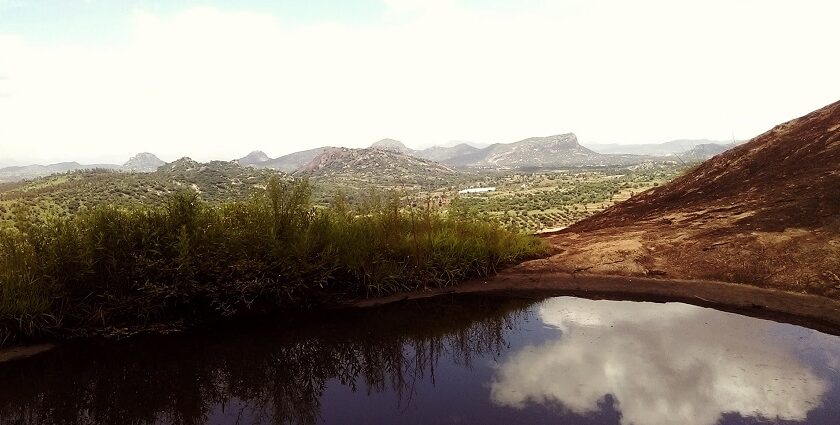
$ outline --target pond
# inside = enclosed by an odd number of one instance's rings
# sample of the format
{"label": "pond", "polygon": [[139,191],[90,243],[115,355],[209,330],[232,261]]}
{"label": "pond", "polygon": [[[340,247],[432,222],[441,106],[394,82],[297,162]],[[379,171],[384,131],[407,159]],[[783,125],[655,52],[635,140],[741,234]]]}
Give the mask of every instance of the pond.
{"label": "pond", "polygon": [[594,300],[565,297],[536,300],[479,296],[454,296],[281,320],[271,323],[244,323],[178,335],[130,338],[122,341],[87,341],[67,344],[45,354],[0,365],[0,424],[316,424],[484,424],[543,423],[649,425],[678,424],[690,425],[792,423],[836,425],[840,422],[840,338],[804,328],[684,304]]}

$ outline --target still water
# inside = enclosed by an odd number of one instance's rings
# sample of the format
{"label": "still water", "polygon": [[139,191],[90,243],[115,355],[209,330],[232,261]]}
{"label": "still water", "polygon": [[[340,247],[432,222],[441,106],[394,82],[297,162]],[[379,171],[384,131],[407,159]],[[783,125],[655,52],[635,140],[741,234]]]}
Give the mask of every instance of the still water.
{"label": "still water", "polygon": [[654,425],[665,424],[688,425],[794,423],[840,425],[840,338],[807,329],[678,303],[662,304],[558,297],[540,301],[462,296],[397,304],[375,309],[340,312],[273,323],[250,324],[173,336],[134,338],[122,341],[75,343],[29,359],[0,365],[0,424],[269,424],[282,423],[377,424],[527,424],[532,423]]}

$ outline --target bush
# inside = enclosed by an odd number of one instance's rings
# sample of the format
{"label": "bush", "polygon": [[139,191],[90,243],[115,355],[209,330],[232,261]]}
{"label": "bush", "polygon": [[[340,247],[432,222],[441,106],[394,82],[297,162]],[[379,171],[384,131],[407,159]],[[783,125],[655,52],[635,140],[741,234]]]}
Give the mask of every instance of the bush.
{"label": "bush", "polygon": [[96,330],[112,326],[139,326],[186,321],[191,322],[246,313],[301,309],[339,297],[384,295],[396,292],[451,285],[464,279],[490,275],[503,265],[546,254],[547,246],[542,240],[508,231],[495,222],[477,218],[471,211],[455,208],[448,216],[430,208],[404,208],[397,196],[374,196],[354,211],[341,199],[328,208],[312,208],[310,186],[306,181],[284,182],[274,179],[249,201],[212,205],[201,202],[193,192],[178,192],[162,207],[136,206],[126,207],[104,206],[81,210],[77,215],[42,219],[29,215],[24,207],[17,212],[14,226],[0,229],[0,325],[0,341],[15,337],[32,337],[68,329]]}

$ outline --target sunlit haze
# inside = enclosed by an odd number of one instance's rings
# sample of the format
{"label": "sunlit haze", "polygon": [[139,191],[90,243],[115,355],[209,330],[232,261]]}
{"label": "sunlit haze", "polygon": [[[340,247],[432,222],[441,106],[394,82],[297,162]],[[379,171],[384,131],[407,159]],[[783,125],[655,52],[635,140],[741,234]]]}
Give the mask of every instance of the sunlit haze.
{"label": "sunlit haze", "polygon": [[745,139],[840,98],[840,57],[837,53],[839,1],[758,1],[709,0],[695,1],[476,1],[419,0],[276,2],[261,1],[32,1],[0,0],[0,163],[77,161],[122,163],[135,152],[150,151],[168,161],[184,155],[199,160],[238,158],[258,148],[273,156],[325,145],[363,147],[387,136],[417,148],[458,140],[485,144],[574,131],[582,143],[655,143],[684,138]]}

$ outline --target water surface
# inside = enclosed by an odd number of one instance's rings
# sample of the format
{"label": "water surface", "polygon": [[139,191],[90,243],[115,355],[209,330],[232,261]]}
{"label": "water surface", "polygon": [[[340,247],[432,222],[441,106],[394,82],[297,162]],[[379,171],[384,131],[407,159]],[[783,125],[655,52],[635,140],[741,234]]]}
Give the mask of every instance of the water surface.
{"label": "water surface", "polygon": [[385,307],[217,329],[172,336],[71,344],[33,358],[0,365],[0,424],[236,424],[313,423],[497,424],[530,423],[685,425],[793,423],[840,425],[840,338],[803,328],[677,303],[662,304],[616,301],[596,301],[565,297],[536,301],[490,297],[461,296],[396,304]]}

